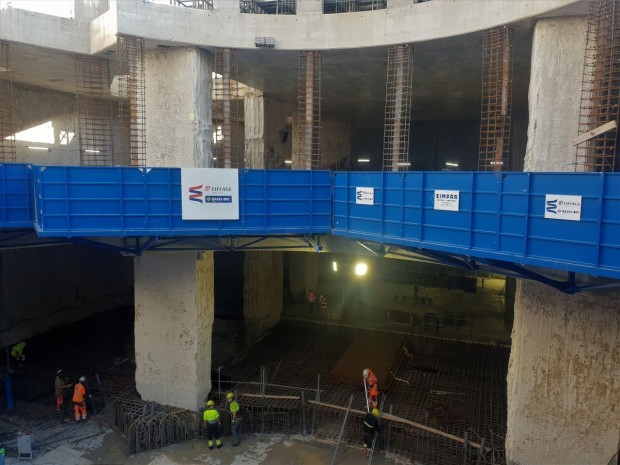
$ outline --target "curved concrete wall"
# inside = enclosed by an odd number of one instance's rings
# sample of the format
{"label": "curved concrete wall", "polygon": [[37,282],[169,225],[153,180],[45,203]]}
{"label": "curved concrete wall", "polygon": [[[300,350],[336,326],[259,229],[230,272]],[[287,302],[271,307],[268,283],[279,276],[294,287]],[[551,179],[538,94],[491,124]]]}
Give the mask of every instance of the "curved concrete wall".
{"label": "curved concrete wall", "polygon": [[[298,15],[270,15],[240,14],[237,9],[206,11],[177,8],[135,0],[118,2],[118,33],[137,36],[159,41],[193,44],[206,46],[255,49],[255,37],[275,37],[276,49],[303,50],[317,50],[359,48],[425,41],[475,32],[541,15],[569,5],[579,3],[581,0],[548,0],[526,1],[502,0],[464,0],[452,1],[440,0],[373,11],[341,14],[322,14],[318,12],[303,12],[302,6],[307,0],[300,0]],[[176,25],[172,31],[170,24]]]}
{"label": "curved concrete wall", "polygon": [[255,37],[275,37],[276,48],[284,50],[322,50],[372,47],[425,41],[470,33],[550,13],[561,8],[584,2],[584,0],[437,0],[416,4],[412,3],[383,10],[340,14],[322,14],[315,6],[316,0],[299,0],[297,15],[260,15],[239,13],[236,0],[227,0],[226,5],[213,11],[177,7],[140,0],[109,0],[109,10],[88,24],[85,20],[60,18],[10,8],[0,11],[0,39],[78,53],[96,53],[116,45],[116,34],[135,36],[165,44],[255,49]]}

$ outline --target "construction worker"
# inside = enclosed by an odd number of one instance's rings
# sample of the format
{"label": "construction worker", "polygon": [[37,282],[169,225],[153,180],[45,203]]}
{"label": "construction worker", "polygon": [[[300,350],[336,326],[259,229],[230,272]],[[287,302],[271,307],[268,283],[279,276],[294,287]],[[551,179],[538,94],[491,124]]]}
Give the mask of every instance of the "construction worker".
{"label": "construction worker", "polygon": [[320,306],[321,309],[323,310],[327,309],[328,305],[327,297],[323,295],[321,295],[319,300]]}
{"label": "construction worker", "polygon": [[366,367],[363,371],[363,377],[368,386],[369,387],[373,385],[378,383],[378,379],[377,377],[371,369],[367,368]]}
{"label": "construction worker", "polygon": [[219,412],[215,409],[215,405],[213,400],[209,400],[206,404],[206,409],[203,415],[203,420],[207,430],[208,445],[210,450],[213,450],[213,438],[215,437],[216,446],[219,450],[222,446],[222,443],[220,439],[220,417]]}
{"label": "construction worker", "polygon": [[22,341],[13,346],[10,353],[12,358],[21,366],[22,364],[25,360],[25,355],[24,351],[26,344],[26,343]]}
{"label": "construction worker", "polygon": [[68,383],[67,384],[67,380],[64,376],[62,369],[59,369],[56,374],[55,383],[56,409],[57,412],[61,412],[61,410],[64,404],[64,399],[67,392],[74,384]]}
{"label": "construction worker", "polygon": [[307,299],[308,305],[307,310],[309,314],[313,313],[316,297],[315,291],[311,288],[310,288],[307,295]]}
{"label": "construction worker", "polygon": [[85,386],[86,378],[83,376],[79,378],[79,382],[75,384],[74,389],[72,400],[74,406],[74,410],[76,422],[80,422],[82,420],[86,420],[87,416],[86,401],[86,390]]}
{"label": "construction worker", "polygon": [[379,430],[378,415],[379,417],[379,410],[373,407],[372,411],[366,414],[363,419],[363,426],[365,455],[369,457],[369,448],[372,448],[375,435]]}
{"label": "construction worker", "polygon": [[232,446],[239,446],[240,442],[239,428],[242,422],[243,417],[239,416],[238,413],[240,409],[238,402],[234,400],[234,395],[230,392],[226,395],[229,409],[231,416],[231,430],[233,438]]}
{"label": "construction worker", "polygon": [[378,381],[377,377],[371,369],[365,368],[363,371],[363,376],[365,384],[368,403],[367,404],[369,409],[377,408],[378,404],[378,398],[379,394],[378,385]]}

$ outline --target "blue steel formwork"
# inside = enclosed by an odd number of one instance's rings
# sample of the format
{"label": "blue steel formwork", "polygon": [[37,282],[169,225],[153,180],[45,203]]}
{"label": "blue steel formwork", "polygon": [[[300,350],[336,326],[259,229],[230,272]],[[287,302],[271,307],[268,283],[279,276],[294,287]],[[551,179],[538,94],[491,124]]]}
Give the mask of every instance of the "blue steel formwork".
{"label": "blue steel formwork", "polygon": [[[334,217],[333,234],[371,241],[470,257],[483,261],[536,266],[620,279],[620,173],[544,173],[428,172],[387,172],[381,173],[339,172],[334,174]],[[581,221],[568,221],[544,218],[546,194],[582,196]],[[434,205],[435,190],[459,191],[460,203],[458,211],[435,210]],[[374,188],[374,205],[356,203],[357,187]]]}
{"label": "blue steel formwork", "polygon": [[0,164],[0,229],[27,228],[32,228],[34,219],[33,208],[32,170],[30,165],[22,164]]}
{"label": "blue steel formwork", "polygon": [[35,225],[38,234],[43,237],[160,236],[204,236],[311,234],[331,233],[331,205],[332,173],[324,171],[239,170],[239,220],[182,220],[181,215],[181,168],[65,167],[57,166],[43,167],[35,166],[33,170],[36,200],[37,219]]}

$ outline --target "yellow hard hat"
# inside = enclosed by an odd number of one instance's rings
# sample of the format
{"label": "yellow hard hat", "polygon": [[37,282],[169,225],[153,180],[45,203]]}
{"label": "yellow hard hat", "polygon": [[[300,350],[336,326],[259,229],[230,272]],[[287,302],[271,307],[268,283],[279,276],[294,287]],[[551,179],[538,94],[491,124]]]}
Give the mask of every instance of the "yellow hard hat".
{"label": "yellow hard hat", "polygon": [[213,400],[208,400],[210,401],[207,401],[206,405],[209,406],[213,406],[215,405]]}
{"label": "yellow hard hat", "polygon": [[226,398],[234,398],[234,396],[232,392],[228,392],[230,393],[227,393]]}
{"label": "yellow hard hat", "polygon": [[378,416],[380,413],[378,409],[374,408],[372,411],[372,414],[376,416]]}

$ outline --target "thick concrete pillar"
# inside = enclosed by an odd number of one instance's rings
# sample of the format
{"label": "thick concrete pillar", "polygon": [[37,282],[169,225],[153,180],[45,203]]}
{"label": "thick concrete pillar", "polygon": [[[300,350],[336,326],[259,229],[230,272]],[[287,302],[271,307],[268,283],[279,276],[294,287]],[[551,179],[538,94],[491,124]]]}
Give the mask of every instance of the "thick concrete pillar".
{"label": "thick concrete pillar", "polygon": [[146,53],[145,62],[146,101],[145,108],[146,116],[147,166],[206,167],[212,167],[212,82],[213,58],[211,54],[198,48],[171,48]]}
{"label": "thick concrete pillar", "polygon": [[146,254],[135,259],[135,334],[136,356],[136,387],[142,399],[193,410],[203,405],[205,399],[211,388],[211,336],[214,317],[213,252],[187,252],[170,254]]}
{"label": "thick concrete pillar", "polygon": [[[202,406],[205,397],[211,389],[211,338],[214,315],[214,269],[212,252],[191,252],[164,254],[147,254],[135,259],[135,322],[136,386],[143,399],[194,410]],[[206,52],[195,48],[175,48],[147,53],[145,58],[147,166],[208,167],[212,165],[211,143],[212,139],[211,107],[212,85],[212,56]]]}
{"label": "thick concrete pillar", "polygon": [[[565,295],[541,284],[520,280],[517,284],[512,344],[508,376],[508,416],[506,448],[508,464],[608,465],[620,446],[620,427],[617,409],[620,396],[620,302],[616,295]],[[572,171],[575,152],[569,141],[577,135],[577,127],[587,25],[584,18],[539,19],[534,32],[529,100],[530,114],[525,171]]]}
{"label": "thick concrete pillar", "polygon": [[75,10],[75,18],[90,21],[104,13],[109,9],[109,0],[75,0],[74,4]]}
{"label": "thick concrete pillar", "polygon": [[268,329],[280,321],[283,307],[283,252],[245,252],[244,273],[244,313],[246,337],[247,342],[251,343]]}
{"label": "thick concrete pillar", "polygon": [[245,141],[245,157],[247,166],[257,167],[267,167],[265,156],[265,126],[264,122],[265,118],[264,99],[263,92],[257,89],[247,87],[245,92],[244,101],[244,119]]}

